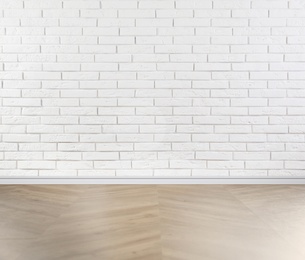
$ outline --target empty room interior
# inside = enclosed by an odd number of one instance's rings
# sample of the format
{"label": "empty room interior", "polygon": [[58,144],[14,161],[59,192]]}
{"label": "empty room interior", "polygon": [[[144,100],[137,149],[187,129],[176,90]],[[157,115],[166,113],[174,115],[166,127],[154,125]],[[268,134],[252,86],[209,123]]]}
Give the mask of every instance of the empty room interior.
{"label": "empty room interior", "polygon": [[305,0],[0,0],[0,260],[305,260]]}

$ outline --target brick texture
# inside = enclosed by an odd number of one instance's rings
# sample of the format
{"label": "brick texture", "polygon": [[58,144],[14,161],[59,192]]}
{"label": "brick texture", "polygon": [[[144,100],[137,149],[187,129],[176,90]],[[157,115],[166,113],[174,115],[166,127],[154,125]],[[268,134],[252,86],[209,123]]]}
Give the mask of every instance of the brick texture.
{"label": "brick texture", "polygon": [[168,176],[172,177],[191,176],[305,176],[305,5],[302,0],[228,0],[68,0],[0,0],[0,176],[131,176]]}

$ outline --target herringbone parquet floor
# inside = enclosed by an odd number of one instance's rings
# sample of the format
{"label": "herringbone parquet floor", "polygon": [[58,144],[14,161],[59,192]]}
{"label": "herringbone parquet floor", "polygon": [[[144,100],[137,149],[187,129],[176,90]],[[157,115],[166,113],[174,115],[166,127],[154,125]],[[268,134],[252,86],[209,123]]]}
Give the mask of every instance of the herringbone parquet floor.
{"label": "herringbone parquet floor", "polygon": [[305,186],[297,185],[177,185],[27,185],[13,186],[0,185],[0,260],[174,260],[305,260]]}

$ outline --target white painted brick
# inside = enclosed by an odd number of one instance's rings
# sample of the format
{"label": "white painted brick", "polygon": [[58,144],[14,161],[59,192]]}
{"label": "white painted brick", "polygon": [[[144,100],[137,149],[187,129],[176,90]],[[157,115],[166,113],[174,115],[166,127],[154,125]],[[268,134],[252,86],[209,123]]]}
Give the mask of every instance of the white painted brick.
{"label": "white painted brick", "polygon": [[27,72],[25,73],[24,74],[24,79],[31,80],[36,80],[40,79],[41,80],[56,80],[61,79],[61,73],[57,72]]}
{"label": "white painted brick", "polygon": [[69,170],[88,169],[92,169],[93,165],[93,162],[91,161],[57,161],[56,164],[58,169],[61,170]]}
{"label": "white painted brick", "polygon": [[153,160],[157,159],[157,152],[120,152],[120,159],[123,160]]}
{"label": "white painted brick", "polygon": [[56,144],[52,143],[41,143],[43,142],[37,143],[33,143],[34,142],[30,143],[20,143],[19,146],[19,150],[22,151],[56,151]]}
{"label": "white painted brick", "polygon": [[294,161],[292,160],[298,161],[302,161],[304,158],[304,152],[272,152],[271,155],[271,159],[273,160],[277,160]]}
{"label": "white painted brick", "polygon": [[283,55],[281,54],[251,54],[253,53],[246,55],[246,60],[252,62],[282,62],[283,60]]}
{"label": "white painted brick", "polygon": [[58,26],[59,24],[58,19],[48,18],[22,18],[21,21],[21,26],[35,27],[39,26],[44,27]]}
{"label": "white painted brick", "polygon": [[87,108],[82,107],[72,108],[68,108],[64,107],[60,109],[60,114],[63,115],[97,115],[97,110],[98,109],[89,107]]}
{"label": "white painted brick", "polygon": [[267,2],[257,0],[259,1],[253,1],[252,4],[252,8],[255,9],[284,9],[288,8],[288,1],[272,1],[272,0]]}
{"label": "white painted brick", "polygon": [[219,116],[224,115],[247,115],[248,113],[248,109],[243,107],[244,108],[236,107],[213,107],[210,114]]}
{"label": "white painted brick", "polygon": [[48,161],[44,160],[40,161],[34,160],[32,161],[18,161],[18,168],[21,169],[39,169],[37,170],[44,169],[55,169],[56,162],[54,161]]}
{"label": "white painted brick", "polygon": [[206,168],[206,161],[196,160],[171,160],[170,163],[170,168],[177,169],[202,169]]}
{"label": "white painted brick", "polygon": [[[210,26],[210,19],[204,18],[175,18],[174,21],[174,26],[177,27],[181,26],[192,27]],[[171,20],[170,21],[171,23]]]}
{"label": "white painted brick", "polygon": [[100,4],[99,1],[90,1],[82,0],[80,1],[63,1],[63,7],[69,9],[96,9],[100,8]]}
{"label": "white painted brick", "polygon": [[186,107],[191,105],[192,101],[190,98],[159,98],[155,99],[155,104],[158,106],[174,106],[172,107],[179,106]]}
{"label": "white painted brick", "polygon": [[249,161],[254,160],[267,160],[269,161],[271,157],[269,152],[234,152],[234,154],[233,155],[235,160],[245,160]]}
{"label": "white painted brick", "polygon": [[126,169],[131,168],[131,161],[95,161],[94,164],[94,168],[101,169]]}
{"label": "white painted brick", "polygon": [[118,123],[121,124],[153,124],[154,122],[154,117],[152,116],[131,116],[133,117],[127,116],[123,116],[123,115],[118,117]]}
{"label": "white painted brick", "polygon": [[[285,36],[250,36],[249,39],[250,44],[267,44],[271,45],[284,44],[282,45],[286,44],[286,40],[287,40]],[[270,25],[265,25],[268,26]]]}
{"label": "white painted brick", "polygon": [[215,126],[215,133],[251,133],[251,126],[245,125],[239,125],[225,126],[221,126],[217,125],[219,126]]}
{"label": "white painted brick", "polygon": [[136,26],[142,27],[140,26],[147,27],[168,27],[172,26],[172,19],[165,18],[153,19],[145,19],[140,18],[136,19]]}
{"label": "white painted brick", "polygon": [[115,106],[117,103],[116,99],[108,98],[96,98],[90,97],[92,98],[81,98],[80,101],[80,106],[88,107],[92,107],[101,106],[106,107],[111,106]]}
{"label": "white painted brick", "polygon": [[193,121],[192,120],[191,116],[157,116],[156,119],[156,123],[159,124],[189,124]]}
{"label": "white painted brick", "polygon": [[5,161],[1,160],[0,163],[0,169],[5,169],[7,170],[16,168],[17,163],[15,162],[17,161]]}
{"label": "white painted brick", "polygon": [[246,149],[246,144],[240,143],[235,143],[232,142],[228,143],[211,143],[210,146],[211,150],[216,151],[245,151]]}
{"label": "white painted brick", "polygon": [[201,35],[212,36],[223,35],[227,36],[228,35],[232,35],[232,29],[230,28],[222,28],[216,27],[218,28],[210,27],[199,27],[197,28],[196,29],[196,35]]}
{"label": "white painted brick", "polygon": [[61,9],[62,7],[62,1],[57,0],[51,1],[43,0],[39,0],[39,2],[31,0],[30,1],[26,1],[24,2],[24,6],[25,8],[34,9]]}
{"label": "white painted brick", "polygon": [[43,153],[41,152],[5,152],[4,154],[5,160],[38,160],[42,160],[43,158]]}
{"label": "white painted brick", "polygon": [[44,133],[63,133],[64,131],[64,130],[63,126],[59,126],[39,125],[28,125],[27,128],[27,132],[30,133],[39,133],[37,134]]}
{"label": "white painted brick", "polygon": [[153,135],[149,134],[117,134],[117,141],[122,142],[129,142],[131,141],[136,143],[137,142],[152,142],[153,140]]}
{"label": "white painted brick", "polygon": [[210,125],[225,124],[229,124],[230,122],[230,117],[228,116],[195,116],[193,121],[194,121],[195,124],[206,124]]}
{"label": "white painted brick", "polygon": [[81,160],[81,153],[77,152],[45,152],[44,155],[44,159],[47,160],[55,160],[59,161],[72,160]]}
{"label": "white painted brick", "polygon": [[91,44],[97,44],[98,42],[98,37],[94,36],[89,36],[85,37],[81,36],[72,36],[68,35],[70,36],[61,36],[61,43],[65,45],[74,45]]}
{"label": "white painted brick", "polygon": [[[161,18],[172,17],[193,17],[193,11],[191,10],[172,10],[166,9],[168,10],[157,10],[156,12],[156,16]],[[143,1],[142,3],[144,3]]]}
{"label": "white painted brick", "polygon": [[155,134],[154,136],[154,140],[158,142],[164,141],[165,142],[190,142],[191,140],[191,135],[189,134]]}
{"label": "white painted brick", "polygon": [[242,161],[208,161],[207,167],[211,169],[243,169],[244,167],[244,162]]}
{"label": "white painted brick", "polygon": [[158,28],[158,35],[169,35],[173,36],[178,35],[194,35],[195,33],[195,29],[190,27],[162,27]]}
{"label": "white painted brick", "polygon": [[80,142],[83,142],[88,143],[86,142],[93,143],[101,143],[106,142],[104,143],[110,142],[114,142],[115,140],[115,135],[113,134],[83,134],[81,135],[80,136]]}
{"label": "white painted brick", "polygon": [[[231,10],[214,10],[206,9],[208,10],[201,9],[197,9],[197,7],[194,11],[194,17],[209,17],[214,18],[223,17],[231,17]],[[204,3],[206,2],[200,1],[200,3]]]}
{"label": "white painted brick", "polygon": [[267,98],[233,98],[235,99],[231,99],[231,106],[245,107],[246,106],[259,106],[259,107],[263,106],[267,106],[268,100]]}
{"label": "white painted brick", "polygon": [[272,80],[283,79],[287,79],[288,75],[287,74],[289,73],[283,72],[251,72],[250,75],[250,79],[253,80],[268,80],[268,79]]}
{"label": "white painted brick", "polygon": [[201,36],[195,35],[197,36],[191,36],[187,37],[183,36],[174,36],[174,43],[177,44],[194,44],[192,45],[201,44],[209,44],[210,40],[211,39],[207,36]]}
{"label": "white painted brick", "polygon": [[174,108],[174,115],[209,115],[210,113],[210,109],[208,108],[194,107],[192,108]]}
{"label": "white painted brick", "polygon": [[232,116],[231,119],[231,123],[234,124],[246,125],[251,124],[249,125],[262,124],[268,124],[268,118],[269,117],[260,115],[258,116],[252,116],[246,115],[248,116]]}
{"label": "white painted brick", "polygon": [[78,141],[78,136],[75,134],[41,134],[41,141],[44,142],[55,142],[53,143],[62,142],[74,142]]}
{"label": "white painted brick", "polygon": [[[155,16],[155,10],[151,10],[147,9],[143,10],[144,9],[121,9],[123,10],[118,10],[118,16],[120,17],[137,18],[154,18]],[[107,15],[109,12],[109,10],[107,10]]]}
{"label": "white painted brick", "polygon": [[14,37],[21,36],[29,35],[34,36],[42,36],[44,33],[44,28],[42,27],[7,27],[6,30],[6,34],[9,35],[16,36]]}
{"label": "white painted brick", "polygon": [[192,46],[186,45],[161,45],[163,46],[157,45],[159,46],[155,46],[155,53],[167,53],[171,54],[176,53],[182,53],[180,54],[191,53],[192,51]]}
{"label": "white painted brick", "polygon": [[193,0],[187,1],[183,0],[180,0],[176,1],[176,8],[179,9],[196,9],[194,10],[201,9],[211,9],[212,7],[212,1],[207,1]]}
{"label": "white painted brick", "polygon": [[[260,53],[265,53],[261,56],[266,55],[266,56],[270,55],[266,53],[269,51],[267,46],[259,45],[235,45],[231,46],[231,52],[234,53],[243,53],[250,54],[255,53],[255,55],[260,55]],[[250,27],[250,30],[246,28],[236,28],[238,29],[234,30],[234,34],[246,35],[254,33],[256,33]],[[257,61],[261,61],[263,62],[265,60],[259,59],[257,59]],[[261,32],[263,30],[259,30],[261,34]],[[248,54],[246,57],[247,60],[248,56]],[[283,57],[280,55],[279,55],[279,56]]]}
{"label": "white painted brick", "polygon": [[58,150],[61,151],[94,151],[95,149],[95,144],[91,143],[59,143],[58,146]]}
{"label": "white painted brick", "polygon": [[[258,9],[260,10],[254,9],[235,9],[233,10],[232,11],[232,17],[244,18],[255,17],[268,17],[268,10],[264,10]],[[256,2],[251,2],[253,3],[257,2],[255,1]],[[264,2],[265,4],[267,3],[265,2]]]}
{"label": "white painted brick", "polygon": [[150,107],[146,108],[140,107],[138,108],[136,108],[136,114],[139,115],[169,115],[173,114],[172,109],[167,107],[164,108],[160,107],[161,108]]}
{"label": "white painted brick", "polygon": [[[153,1],[143,1],[139,2],[139,8],[142,9],[173,9],[175,5],[175,2],[173,1],[157,1],[151,0]],[[122,4],[119,0],[119,6],[121,7]],[[136,5],[136,2],[135,3]]]}
{"label": "white painted brick", "polygon": [[78,126],[80,125],[72,126],[74,125],[70,125],[65,127],[65,133],[90,133],[88,134],[95,133],[101,133],[101,126],[90,125],[86,125]]}
{"label": "white painted brick", "polygon": [[[70,10],[64,9],[46,9],[41,11],[44,13],[42,13],[43,17],[49,18],[53,18],[66,17],[66,18],[71,17],[79,17],[79,10],[74,9],[76,10],[68,9]],[[39,11],[36,12],[39,12],[39,17],[41,16],[41,12]],[[33,10],[27,10],[28,12]],[[37,10],[34,10],[35,11]]]}
{"label": "white painted brick", "polygon": [[144,126],[140,126],[140,132],[143,133],[174,133],[176,129],[176,127],[171,125],[142,125]]}
{"label": "white painted brick", "polygon": [[[80,116],[80,118],[79,122],[82,124],[90,125],[91,124],[98,124],[96,125],[105,124],[116,124],[117,120],[115,116]],[[104,132],[105,130],[106,129],[107,129],[105,125],[103,128]]]}
{"label": "white painted brick", "polygon": [[202,142],[221,142],[219,141],[225,142],[229,141],[229,136],[226,134],[194,134],[192,135],[192,139],[193,141]]}
{"label": "white painted brick", "polygon": [[212,19],[212,26],[219,27],[243,27],[248,26],[248,21],[247,19],[239,18],[214,18],[216,19]]}
{"label": "white painted brick", "polygon": [[164,151],[172,149],[170,143],[144,143],[140,144],[136,143],[135,146],[135,150],[146,151]]}
{"label": "white painted brick", "polygon": [[83,159],[86,160],[115,160],[119,158],[118,152],[84,152],[83,155]]}
{"label": "white painted brick", "polygon": [[232,160],[232,153],[228,152],[213,152],[207,151],[209,152],[196,152],[196,159],[209,161],[210,160]]}
{"label": "white painted brick", "polygon": [[268,137],[268,141],[273,142],[289,142],[293,143],[294,142],[304,142],[304,135],[300,134],[269,134]]}
{"label": "white painted brick", "polygon": [[173,150],[180,151],[204,151],[209,150],[209,144],[205,143],[174,143],[172,144]]}
{"label": "white painted brick", "polygon": [[38,45],[27,45],[29,46],[21,45],[7,45],[3,46],[3,52],[6,53],[18,53],[16,54],[23,53],[38,53],[40,48],[39,47]]}
{"label": "white painted brick", "polygon": [[[246,145],[248,146],[247,147],[248,151],[272,151],[270,152],[277,151],[284,151],[285,149],[285,144],[277,143],[250,143]],[[290,150],[288,149],[287,149],[288,151]]]}
{"label": "white painted brick", "polygon": [[30,107],[37,107],[41,105],[41,103],[40,99],[30,98],[18,98],[20,99],[12,98],[3,98],[3,104],[4,106],[23,107],[27,106]]}
{"label": "white painted brick", "polygon": [[132,161],[132,168],[139,169],[157,169],[168,168],[169,162],[165,160],[155,160],[139,161],[136,160]]}
{"label": "white painted brick", "polygon": [[249,161],[247,162],[246,163],[246,169],[283,169],[284,165],[284,162],[282,161]]}
{"label": "white painted brick", "polygon": [[79,101],[78,99],[66,98],[55,99],[49,98],[43,98],[42,101],[42,105],[48,107],[56,107],[73,106],[77,106],[79,105]]}
{"label": "white painted brick", "polygon": [[4,8],[9,10],[12,9],[16,9],[23,8],[23,2],[21,1],[14,1],[8,0],[5,0],[1,1],[0,5],[1,9],[5,9]]}
{"label": "white painted brick", "polygon": [[131,143],[124,143],[120,144],[114,143],[108,143],[102,144],[104,143],[100,143],[96,144],[96,150],[99,151],[132,151],[133,149],[133,144]]}
{"label": "white painted brick", "polygon": [[103,9],[136,9],[137,7],[137,1],[123,1],[125,2],[119,1],[102,1],[101,4]]}
{"label": "white painted brick", "polygon": [[218,0],[214,2],[214,6],[212,6],[216,9],[246,9],[250,8],[251,2],[248,0],[236,0],[228,1]]}
{"label": "white painted brick", "polygon": [[211,73],[209,72],[200,72],[193,71],[189,72],[176,72],[176,79],[183,80],[193,80],[191,79],[198,80],[207,80],[211,79]]}
{"label": "white painted brick", "polygon": [[[80,12],[80,16],[83,17],[101,18],[106,18],[106,17],[110,18],[114,18],[118,16],[117,11],[118,10],[112,9],[103,9],[105,10],[99,9],[81,9]],[[68,9],[68,11],[73,11],[73,9]],[[77,9],[78,13],[79,15],[79,11]],[[65,17],[67,17],[66,15]]]}
{"label": "white painted brick", "polygon": [[[74,27],[76,28],[64,27],[49,27],[51,28],[46,28],[46,35],[51,35],[55,36],[56,35],[60,36],[69,35],[75,36],[77,35],[81,35],[82,31],[80,28]],[[56,46],[52,48],[63,49],[67,48],[65,47],[67,46]],[[67,53],[69,53],[68,50]]]}
{"label": "white painted brick", "polygon": [[231,134],[230,137],[230,141],[235,142],[243,142],[241,143],[247,142],[251,143],[262,142],[266,142],[267,140],[267,136],[264,134]]}
{"label": "white painted brick", "polygon": [[251,18],[250,21],[250,26],[257,27],[266,27],[264,26],[273,27],[282,26],[286,26],[286,21],[284,19],[278,18]]}
{"label": "white painted brick", "polygon": [[304,176],[304,147],[305,93],[304,88],[305,72],[305,4],[298,0],[203,0],[149,0],[145,1],[129,0],[100,1],[96,0],[38,0],[1,0],[0,5],[0,114],[1,118],[0,139],[0,176],[40,176],[61,177],[65,176],[130,177],[148,176],[167,177],[231,177]]}

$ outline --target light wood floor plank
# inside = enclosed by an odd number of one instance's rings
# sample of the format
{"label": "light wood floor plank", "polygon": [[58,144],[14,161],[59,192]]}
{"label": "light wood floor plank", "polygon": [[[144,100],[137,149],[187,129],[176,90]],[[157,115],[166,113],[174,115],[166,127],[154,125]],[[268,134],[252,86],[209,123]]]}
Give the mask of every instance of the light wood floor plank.
{"label": "light wood floor plank", "polygon": [[35,185],[8,186],[2,185],[0,189],[0,260],[7,260],[164,260],[304,260],[305,228],[305,187],[289,185],[140,185]]}

